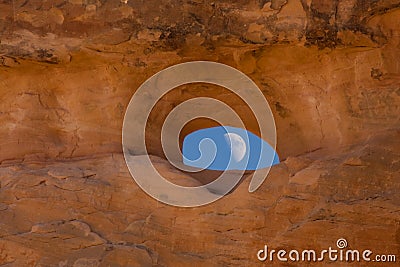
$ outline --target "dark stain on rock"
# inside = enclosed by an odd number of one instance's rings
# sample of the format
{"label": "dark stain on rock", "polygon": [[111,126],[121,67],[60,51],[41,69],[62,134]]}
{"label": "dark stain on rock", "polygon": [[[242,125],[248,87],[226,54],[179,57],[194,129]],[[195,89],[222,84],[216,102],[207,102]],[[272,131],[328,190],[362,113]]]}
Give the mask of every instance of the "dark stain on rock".
{"label": "dark stain on rock", "polygon": [[290,110],[283,106],[282,106],[280,102],[276,102],[275,105],[276,110],[281,117],[283,118],[287,118],[289,116],[290,112]]}

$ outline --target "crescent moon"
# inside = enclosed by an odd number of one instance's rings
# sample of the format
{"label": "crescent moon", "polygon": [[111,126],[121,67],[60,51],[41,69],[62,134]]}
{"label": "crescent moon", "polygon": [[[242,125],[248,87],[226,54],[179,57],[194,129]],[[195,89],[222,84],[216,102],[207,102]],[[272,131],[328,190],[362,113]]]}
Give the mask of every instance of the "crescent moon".
{"label": "crescent moon", "polygon": [[247,149],[246,143],[245,142],[241,136],[235,133],[227,133],[223,135],[227,143],[230,145],[233,159],[237,162],[240,162],[244,157],[246,153]]}

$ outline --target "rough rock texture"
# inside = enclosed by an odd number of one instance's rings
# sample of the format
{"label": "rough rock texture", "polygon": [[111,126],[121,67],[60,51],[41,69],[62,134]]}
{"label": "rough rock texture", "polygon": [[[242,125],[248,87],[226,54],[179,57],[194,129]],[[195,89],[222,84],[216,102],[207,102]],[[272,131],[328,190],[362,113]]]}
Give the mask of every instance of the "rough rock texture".
{"label": "rough rock texture", "polygon": [[[289,0],[217,1],[59,0],[47,1],[25,0],[0,0],[0,266],[257,266],[256,252],[266,244],[274,248],[323,249],[333,245],[340,236],[346,238],[352,248],[373,250],[377,253],[397,254],[400,261],[400,152],[400,0]],[[263,186],[252,195],[247,192],[248,176],[233,193],[211,205],[194,209],[175,208],[158,203],[141,191],[130,177],[121,154],[121,129],[125,109],[136,88],[154,73],[168,66],[192,60],[212,60],[230,65],[249,75],[261,89],[271,106],[277,125],[279,154],[285,161],[274,168]],[[249,129],[257,133],[257,125],[244,103],[222,88],[201,84],[178,88],[162,98],[149,118],[147,140],[157,168],[173,181],[194,185],[198,182],[175,170],[164,160],[159,141],[159,131],[165,115],[177,104],[196,96],[210,96],[226,102],[240,114]],[[214,123],[200,120],[187,125],[183,134]]]}
{"label": "rough rock texture", "polygon": [[[344,237],[353,249],[371,249],[377,254],[400,253],[399,195],[400,149],[400,132],[396,130],[383,133],[374,138],[351,147],[343,153],[324,157],[316,152],[300,157],[290,158],[274,168],[266,181],[259,190],[251,194],[247,192],[249,177],[233,193],[210,205],[192,209],[171,207],[161,204],[150,198],[132,181],[122,156],[117,154],[100,157],[43,163],[37,162],[14,164],[0,168],[1,184],[0,260],[2,264],[13,263],[13,266],[228,266],[257,266],[256,252],[266,244],[274,248],[301,249],[311,248],[320,250],[335,246],[336,239]],[[171,172],[165,166],[161,171],[165,174]],[[158,166],[163,164],[159,159]]]}

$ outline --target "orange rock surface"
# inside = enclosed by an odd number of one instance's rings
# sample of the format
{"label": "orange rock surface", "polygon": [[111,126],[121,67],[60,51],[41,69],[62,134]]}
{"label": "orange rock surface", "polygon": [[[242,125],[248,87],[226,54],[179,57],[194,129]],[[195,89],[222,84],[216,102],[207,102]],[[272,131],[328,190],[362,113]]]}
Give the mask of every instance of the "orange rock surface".
{"label": "orange rock surface", "polygon": [[[124,1],[94,0],[14,1],[2,0],[0,7],[0,265],[9,266],[260,266],[256,253],[266,245],[276,249],[323,249],[336,246],[336,239],[345,238],[352,249],[372,249],[377,254],[395,254],[400,262],[400,55],[400,1],[323,0],[185,1]],[[144,193],[130,176],[122,155],[121,135],[124,112],[135,90],[149,77],[168,66],[194,60],[211,60],[235,67],[253,79],[269,102],[277,125],[277,149],[283,163],[273,167],[265,183],[254,194],[247,191],[251,174],[247,174],[235,191],[217,202],[198,208],[176,208],[159,203]],[[176,170],[164,159],[159,141],[162,122],[168,112],[185,100],[200,96],[214,97],[232,106],[242,118],[249,129],[257,133],[257,125],[245,104],[223,88],[202,84],[179,87],[161,99],[148,120],[146,139],[157,169],[174,182],[195,186],[198,181]],[[213,122],[200,120],[186,126],[184,134],[203,127],[212,126]],[[279,262],[269,262],[270,266],[284,266]],[[368,266],[372,263],[361,262],[356,266]],[[300,266],[288,261],[285,266]],[[337,261],[334,266],[347,266]]]}

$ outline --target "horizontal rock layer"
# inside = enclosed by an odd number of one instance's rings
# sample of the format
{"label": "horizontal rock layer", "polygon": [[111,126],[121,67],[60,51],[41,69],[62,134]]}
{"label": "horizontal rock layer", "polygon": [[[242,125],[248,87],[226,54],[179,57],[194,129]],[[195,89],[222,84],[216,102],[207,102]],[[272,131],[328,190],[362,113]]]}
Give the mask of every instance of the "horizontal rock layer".
{"label": "horizontal rock layer", "polygon": [[[232,193],[217,202],[198,208],[177,208],[159,203],[144,193],[132,180],[121,155],[116,154],[93,158],[53,162],[45,164],[36,162],[15,164],[0,169],[1,185],[0,259],[2,264],[12,263],[16,266],[159,266],[257,266],[257,251],[267,245],[271,248],[323,250],[330,246],[336,249],[336,239],[346,238],[350,247],[358,250],[370,249],[376,254],[397,254],[400,250],[399,201],[400,141],[399,130],[384,133],[366,142],[353,146],[345,153],[333,156],[323,157],[316,152],[300,157],[291,158],[271,169],[271,173],[259,190],[251,194],[247,192],[249,177]],[[166,161],[158,160],[155,164],[163,174],[174,172]]]}

